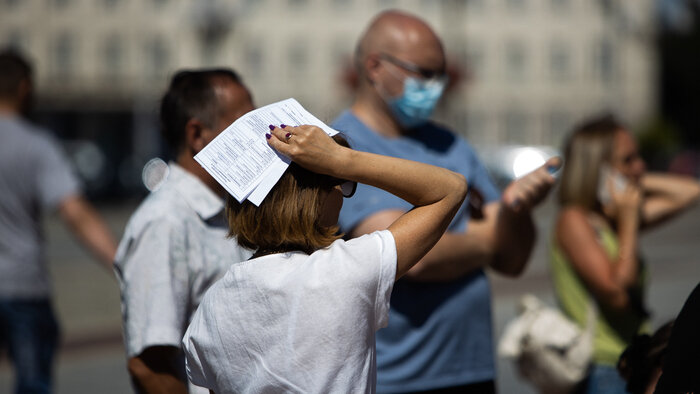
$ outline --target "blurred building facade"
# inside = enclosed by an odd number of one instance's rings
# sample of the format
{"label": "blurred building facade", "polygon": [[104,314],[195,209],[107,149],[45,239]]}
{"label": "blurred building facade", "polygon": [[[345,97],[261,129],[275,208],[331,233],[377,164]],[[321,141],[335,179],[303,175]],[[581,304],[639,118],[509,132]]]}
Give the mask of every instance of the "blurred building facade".
{"label": "blurred building facade", "polygon": [[440,107],[437,117],[478,144],[531,144],[559,146],[567,130],[584,115],[610,108],[635,125],[656,111],[656,56],[653,38],[655,28],[654,1],[650,0],[403,0],[0,0],[0,46],[14,45],[30,56],[36,67],[40,108],[48,120],[69,114],[82,119],[69,122],[67,137],[98,139],[108,128],[119,137],[106,138],[108,147],[120,146],[130,152],[124,172],[128,172],[158,152],[156,112],[158,99],[173,72],[180,67],[229,66],[240,71],[259,105],[293,96],[323,120],[331,121],[352,97],[347,78],[355,42],[371,18],[382,9],[399,8],[424,17],[444,39],[450,61],[459,80]]}

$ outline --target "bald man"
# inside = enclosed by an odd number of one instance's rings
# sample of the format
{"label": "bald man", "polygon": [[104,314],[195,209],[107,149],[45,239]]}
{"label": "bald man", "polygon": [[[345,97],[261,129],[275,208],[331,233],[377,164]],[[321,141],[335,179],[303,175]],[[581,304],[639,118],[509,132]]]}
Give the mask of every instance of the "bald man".
{"label": "bald man", "polygon": [[[360,82],[354,104],[334,121],[333,127],[347,134],[349,142],[355,149],[421,161],[462,173],[470,185],[470,196],[438,243],[393,289],[389,327],[379,331],[377,337],[378,392],[432,392],[487,393],[495,391],[489,282],[484,270],[488,268],[505,275],[516,276],[522,272],[533,248],[535,231],[529,211],[548,194],[554,180],[544,166],[508,186],[501,197],[470,145],[447,129],[428,120],[446,85],[446,59],[441,41],[426,23],[414,16],[396,11],[388,11],[377,16],[363,34],[356,49],[355,60]],[[412,208],[408,203],[376,188],[360,184],[355,196],[344,204],[339,221],[343,231],[353,237],[386,228],[404,212]],[[555,159],[545,164],[551,168],[560,163]]]}

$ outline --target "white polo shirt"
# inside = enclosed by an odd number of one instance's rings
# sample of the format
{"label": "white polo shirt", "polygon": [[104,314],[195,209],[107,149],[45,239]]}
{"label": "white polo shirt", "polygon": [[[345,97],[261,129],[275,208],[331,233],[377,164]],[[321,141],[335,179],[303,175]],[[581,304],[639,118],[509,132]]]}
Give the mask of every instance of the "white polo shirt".
{"label": "white polo shirt", "polygon": [[331,246],[308,255],[300,252],[293,252],[264,256],[231,266],[226,275],[207,292],[183,339],[189,379],[194,383],[218,393],[249,393],[272,392],[299,393],[373,393],[376,385],[375,331],[387,325],[390,296],[396,273],[396,246],[391,232],[384,230],[347,241],[337,240]]}

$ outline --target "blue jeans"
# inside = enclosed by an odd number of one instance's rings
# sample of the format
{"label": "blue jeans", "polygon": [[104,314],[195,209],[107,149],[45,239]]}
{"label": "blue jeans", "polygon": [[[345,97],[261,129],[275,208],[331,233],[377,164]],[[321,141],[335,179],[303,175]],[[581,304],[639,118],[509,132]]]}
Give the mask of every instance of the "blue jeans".
{"label": "blue jeans", "polygon": [[626,383],[619,374],[616,368],[612,366],[600,365],[594,365],[585,381],[583,383],[579,393],[584,394],[626,394]]}
{"label": "blue jeans", "polygon": [[0,349],[6,348],[15,370],[16,377],[15,392],[24,394],[33,393],[51,393],[52,366],[59,335],[57,323],[50,302],[46,300],[16,300],[0,299]]}

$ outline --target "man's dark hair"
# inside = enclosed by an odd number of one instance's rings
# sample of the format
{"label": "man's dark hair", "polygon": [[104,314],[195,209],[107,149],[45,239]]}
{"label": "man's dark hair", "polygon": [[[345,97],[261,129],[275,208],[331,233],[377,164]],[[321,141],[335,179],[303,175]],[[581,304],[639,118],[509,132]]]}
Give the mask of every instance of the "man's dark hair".
{"label": "man's dark hair", "polygon": [[0,98],[9,99],[15,99],[18,93],[20,84],[23,80],[30,80],[32,75],[32,68],[28,61],[18,52],[12,49],[5,49],[0,52]]}
{"label": "man's dark hair", "polygon": [[214,79],[223,77],[228,78],[237,83],[243,84],[239,76],[234,70],[222,68],[218,69],[186,70],[180,71],[173,76],[169,87],[161,102],[160,115],[162,135],[174,154],[177,154],[184,144],[185,140],[185,128],[189,119],[196,118],[209,127],[213,127],[219,109],[214,90],[215,86]]}

